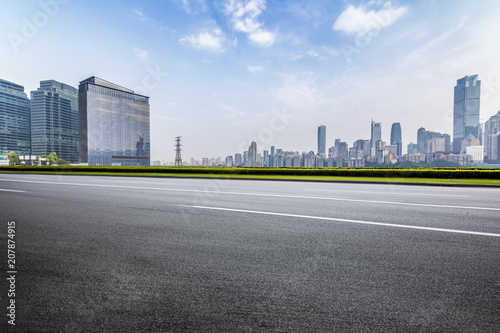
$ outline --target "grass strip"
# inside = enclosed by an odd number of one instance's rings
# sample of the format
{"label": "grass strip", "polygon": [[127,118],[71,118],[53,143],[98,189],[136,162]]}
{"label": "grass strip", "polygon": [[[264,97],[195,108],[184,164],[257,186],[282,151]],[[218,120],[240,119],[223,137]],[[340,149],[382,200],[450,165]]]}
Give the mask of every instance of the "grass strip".
{"label": "grass strip", "polygon": [[433,178],[401,177],[350,177],[334,176],[280,175],[229,174],[219,173],[215,174],[207,173],[170,173],[148,172],[115,172],[54,170],[49,171],[45,170],[25,170],[20,171],[14,170],[4,170],[0,169],[0,173],[16,173],[39,174],[91,175],[102,176],[125,176],[129,177],[133,176],[142,177],[163,177],[167,178],[171,177],[180,178],[219,178],[242,179],[287,180],[335,181],[356,182],[407,183],[460,184],[491,185],[500,185],[500,179],[475,179],[465,178],[461,179],[449,178]]}

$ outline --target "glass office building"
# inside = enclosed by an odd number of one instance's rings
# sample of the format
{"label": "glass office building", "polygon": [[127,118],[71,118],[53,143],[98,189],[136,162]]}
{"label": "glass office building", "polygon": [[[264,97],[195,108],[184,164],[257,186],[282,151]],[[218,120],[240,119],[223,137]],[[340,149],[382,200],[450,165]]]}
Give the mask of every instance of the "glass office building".
{"label": "glass office building", "polygon": [[370,156],[375,157],[376,155],[376,145],[377,141],[381,140],[381,123],[377,123],[372,120],[371,125],[371,135],[370,144],[371,152]]}
{"label": "glass office building", "polygon": [[136,94],[130,90],[96,77],[91,77],[79,83],[79,115],[80,163],[87,163],[91,165],[123,165],[150,166],[150,114],[149,97]]}
{"label": "glass office building", "polygon": [[480,92],[481,82],[478,78],[478,75],[471,75],[457,80],[457,84],[454,88],[454,114],[453,137],[453,151],[461,151],[461,142],[470,134],[476,137],[479,137],[480,102]]}
{"label": "glass office building", "polygon": [[59,158],[75,163],[79,163],[79,153],[78,149],[79,145],[78,110],[78,90],[66,84],[52,80],[40,81],[40,88],[31,92],[31,133],[32,155],[47,155],[54,151]]}
{"label": "glass office building", "polygon": [[326,126],[322,125],[318,126],[318,152],[317,150],[318,155],[320,155],[325,154],[326,150]]}
{"label": "glass office building", "polygon": [[19,155],[31,155],[30,101],[25,92],[23,86],[4,80],[0,79],[0,154],[11,152],[15,152]]}
{"label": "glass office building", "polygon": [[393,123],[391,129],[391,138],[390,142],[392,146],[393,145],[397,146],[397,156],[402,156],[402,135],[401,126],[399,122],[395,123]]}

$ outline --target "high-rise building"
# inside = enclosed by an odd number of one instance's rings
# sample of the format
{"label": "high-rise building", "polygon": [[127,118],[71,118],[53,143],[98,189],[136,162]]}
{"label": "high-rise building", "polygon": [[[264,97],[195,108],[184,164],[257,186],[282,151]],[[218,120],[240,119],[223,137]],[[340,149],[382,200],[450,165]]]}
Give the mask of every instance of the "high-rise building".
{"label": "high-rise building", "polygon": [[397,146],[397,153],[394,155],[401,156],[402,154],[402,135],[401,126],[399,122],[395,122],[397,123],[393,123],[391,129],[391,133],[390,144],[393,145]]}
{"label": "high-rise building", "polygon": [[268,150],[264,150],[263,153],[263,161],[262,165],[267,167],[268,165],[269,167],[269,152]]}
{"label": "high-rise building", "polygon": [[418,146],[418,145],[414,143],[411,143],[407,145],[407,155],[414,155],[419,153]]}
{"label": "high-rise building", "polygon": [[23,86],[1,79],[0,80],[0,153],[16,152],[19,155],[30,155],[31,151],[30,105],[30,101],[25,92]]}
{"label": "high-rise building", "polygon": [[40,81],[40,87],[35,91],[31,91],[31,142],[33,155],[47,155],[54,151],[59,158],[75,163],[79,163],[79,130],[78,121],[79,117],[78,110],[78,90],[72,86],[52,80]]}
{"label": "high-rise building", "polygon": [[254,141],[253,141],[250,146],[248,150],[248,161],[250,165],[253,163],[254,163],[258,162],[257,155],[257,143]]}
{"label": "high-rise building", "polygon": [[136,94],[131,90],[96,77],[91,77],[79,83],[79,116],[80,162],[92,165],[135,165],[150,166],[150,114],[149,97]]}
{"label": "high-rise building", "polygon": [[417,134],[417,147],[418,153],[422,154],[426,154],[427,153],[426,142],[426,132],[425,128],[422,127],[418,129]]}
{"label": "high-rise building", "polygon": [[337,157],[344,158],[342,159],[347,159],[349,156],[349,150],[347,142],[340,142],[339,145],[339,149],[337,153]]}
{"label": "high-rise building", "polygon": [[371,151],[370,156],[375,157],[376,155],[376,145],[377,141],[381,140],[381,123],[377,123],[372,120],[371,125],[371,136],[370,145]]}
{"label": "high-rise building", "polygon": [[484,140],[484,144],[486,152],[487,159],[492,160],[500,160],[500,110],[498,113],[491,117],[485,124]]}
{"label": "high-rise building", "polygon": [[326,126],[322,125],[321,125],[319,126],[318,127],[318,149],[317,153],[318,155],[325,154],[326,152]]}
{"label": "high-rise building", "polygon": [[234,161],[234,165],[237,166],[241,166],[243,162],[242,161],[242,157],[241,153],[236,153],[235,156]]}
{"label": "high-rise building", "polygon": [[463,141],[469,133],[476,137],[479,137],[480,102],[480,94],[481,82],[478,78],[478,75],[472,75],[470,76],[466,76],[458,80],[457,79],[457,84],[454,88],[454,112],[453,135],[453,151],[460,151],[462,139]]}

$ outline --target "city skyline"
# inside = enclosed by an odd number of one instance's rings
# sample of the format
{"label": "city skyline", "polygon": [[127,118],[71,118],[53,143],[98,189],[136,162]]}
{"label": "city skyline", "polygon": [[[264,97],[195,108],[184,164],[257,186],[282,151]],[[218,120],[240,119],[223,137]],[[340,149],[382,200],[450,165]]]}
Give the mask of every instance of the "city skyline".
{"label": "city skyline", "polygon": [[[25,86],[25,94],[35,90],[41,80],[54,80],[76,86],[80,80],[95,74],[151,97],[151,159],[173,161],[175,154],[172,144],[174,136],[183,136],[183,159],[224,156],[244,151],[255,139],[259,146],[268,149],[272,145],[286,150],[309,151],[317,148],[316,127],[321,124],[328,126],[327,149],[337,137],[351,144],[359,139],[370,139],[369,118],[382,124],[382,140],[389,143],[391,123],[400,122],[403,129],[403,151],[408,143],[416,141],[419,126],[438,133],[453,134],[453,88],[457,79],[477,73],[482,82],[480,119],[484,122],[497,113],[500,105],[500,73],[496,58],[500,48],[495,41],[500,31],[500,3],[494,2],[485,9],[470,3],[453,1],[414,3],[403,1],[398,3],[358,1],[338,2],[315,1],[305,4],[299,1],[280,3],[261,1],[177,1],[141,3],[132,1],[99,3],[59,2],[55,1],[4,4],[0,15],[0,27],[6,37],[0,42],[3,58],[0,68],[0,78]],[[95,50],[91,52],[79,52],[85,49]],[[86,21],[91,16],[92,26]]]}

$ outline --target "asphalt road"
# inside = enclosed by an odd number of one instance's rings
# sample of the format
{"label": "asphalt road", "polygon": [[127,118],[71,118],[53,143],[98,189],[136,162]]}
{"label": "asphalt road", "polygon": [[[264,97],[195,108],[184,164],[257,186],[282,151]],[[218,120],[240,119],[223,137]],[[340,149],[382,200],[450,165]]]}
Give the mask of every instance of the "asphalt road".
{"label": "asphalt road", "polygon": [[[439,332],[500,332],[500,188],[479,188],[257,181],[0,174],[0,232],[2,263],[1,331],[36,332]],[[7,324],[7,221],[16,221],[16,327]]]}

